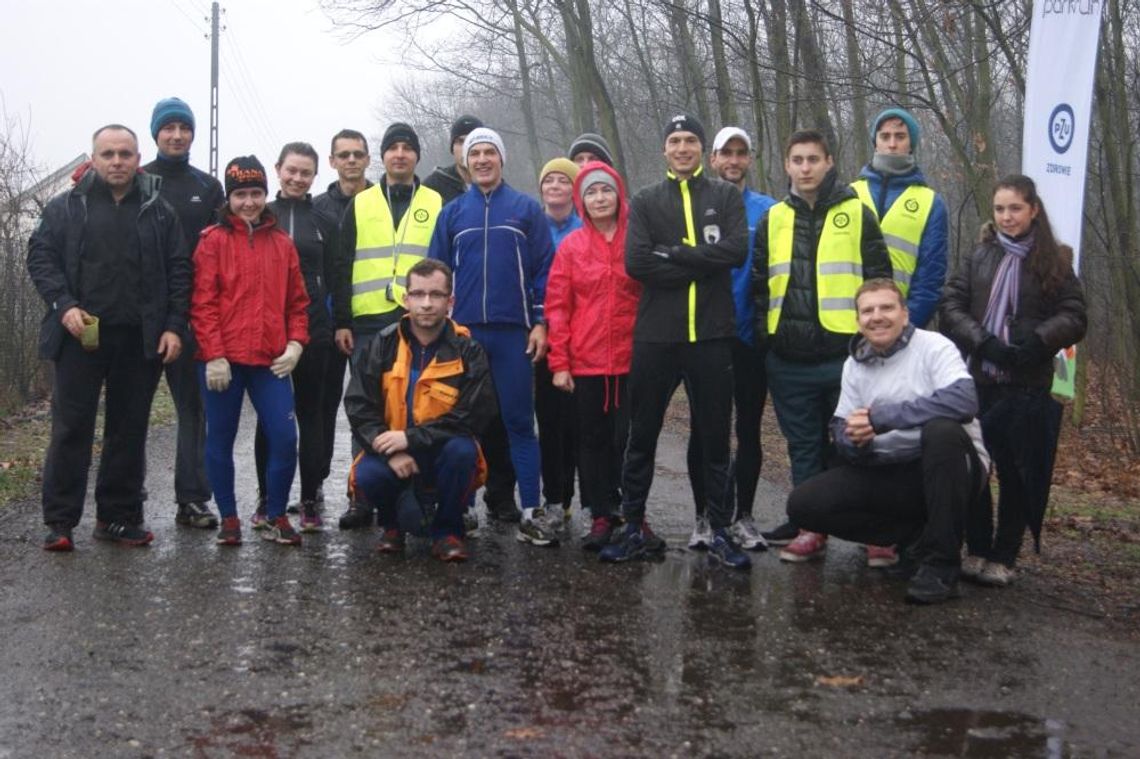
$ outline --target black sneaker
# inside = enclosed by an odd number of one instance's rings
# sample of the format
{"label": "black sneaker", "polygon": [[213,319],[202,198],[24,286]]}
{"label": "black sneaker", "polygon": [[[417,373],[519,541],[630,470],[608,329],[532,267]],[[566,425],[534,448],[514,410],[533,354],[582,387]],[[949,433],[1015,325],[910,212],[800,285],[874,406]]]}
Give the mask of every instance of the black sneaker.
{"label": "black sneaker", "polygon": [[376,550],[380,553],[390,554],[403,553],[405,548],[406,543],[404,534],[398,528],[387,528],[384,531],[377,545]]}
{"label": "black sneaker", "polygon": [[907,585],[906,598],[907,602],[926,605],[939,603],[959,597],[958,578],[958,569],[949,567],[943,568],[922,564]]}
{"label": "black sneaker", "polygon": [[49,530],[43,542],[43,549],[46,551],[57,552],[70,552],[74,550],[74,545],[71,529],[58,525],[53,526],[49,526]]}
{"label": "black sneaker", "polygon": [[606,546],[599,551],[599,559],[604,562],[623,562],[633,560],[658,558],[664,554],[666,547],[665,542],[654,534],[649,528],[647,523],[643,522],[639,524],[628,524],[622,533],[619,541]]}
{"label": "black sneaker", "polygon": [[153,534],[138,525],[124,522],[107,522],[97,521],[93,536],[97,540],[109,541],[131,546],[145,546],[152,542],[154,538]]}
{"label": "black sneaker", "polygon": [[372,526],[374,519],[373,509],[365,505],[357,503],[350,503],[349,507],[341,516],[338,521],[338,527],[342,530],[349,530],[365,528]]}
{"label": "black sneaker", "polygon": [[761,535],[769,546],[784,546],[789,544],[799,535],[799,528],[789,522],[786,522],[771,530],[761,532]]}
{"label": "black sneaker", "polygon": [[750,569],[752,565],[751,559],[731,538],[725,528],[714,530],[711,543],[708,550],[709,561],[719,563],[732,568],[744,570]]}
{"label": "black sneaker", "polygon": [[492,521],[497,521],[505,523],[520,523],[522,516],[521,512],[513,500],[491,501],[485,501],[488,519]]}
{"label": "black sneaker", "polygon": [[218,519],[211,511],[205,502],[200,501],[178,502],[175,521],[178,525],[204,529],[212,529],[218,526]]}
{"label": "black sneaker", "polygon": [[[543,507],[538,507],[533,510],[532,515],[529,519],[524,518],[517,529],[516,538],[519,542],[523,542],[538,546],[558,546],[559,538]],[[560,522],[561,513],[558,517]]]}

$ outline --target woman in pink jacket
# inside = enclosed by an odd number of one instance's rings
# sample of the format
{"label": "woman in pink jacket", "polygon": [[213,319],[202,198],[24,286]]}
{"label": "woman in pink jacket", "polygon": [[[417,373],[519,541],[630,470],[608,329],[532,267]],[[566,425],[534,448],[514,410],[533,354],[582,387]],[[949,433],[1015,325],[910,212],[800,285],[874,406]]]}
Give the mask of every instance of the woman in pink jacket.
{"label": "woman in pink jacket", "polygon": [[624,258],[628,211],[624,182],[614,169],[599,161],[583,165],[574,184],[574,199],[584,226],[567,236],[557,250],[548,278],[545,305],[550,345],[548,359],[555,387],[574,394],[579,416],[580,436],[579,469],[583,506],[589,509],[593,518],[592,530],[581,540],[583,549],[597,551],[606,545],[618,520],[616,513],[621,501],[619,486],[623,454],[629,426],[627,380],[631,361],[633,328],[641,287],[625,273]]}

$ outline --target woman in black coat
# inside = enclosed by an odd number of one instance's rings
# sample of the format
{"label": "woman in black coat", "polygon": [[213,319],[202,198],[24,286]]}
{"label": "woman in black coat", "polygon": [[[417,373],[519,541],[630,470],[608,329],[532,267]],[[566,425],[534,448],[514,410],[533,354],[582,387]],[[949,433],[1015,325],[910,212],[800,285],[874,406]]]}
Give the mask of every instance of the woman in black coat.
{"label": "woman in black coat", "polygon": [[1072,267],[1072,249],[1057,242],[1033,180],[1023,175],[1012,175],[999,182],[993,196],[993,222],[984,225],[979,243],[947,284],[940,310],[941,330],[962,349],[977,384],[984,440],[996,467],[1000,491],[996,532],[994,528],[991,499],[985,497],[966,518],[967,557],[962,566],[963,576],[990,585],[1005,586],[1011,582],[1026,526],[1031,525],[1037,535],[1047,499],[1062,406],[1050,396],[1054,357],[1060,349],[1082,340],[1088,325],[1083,291]]}

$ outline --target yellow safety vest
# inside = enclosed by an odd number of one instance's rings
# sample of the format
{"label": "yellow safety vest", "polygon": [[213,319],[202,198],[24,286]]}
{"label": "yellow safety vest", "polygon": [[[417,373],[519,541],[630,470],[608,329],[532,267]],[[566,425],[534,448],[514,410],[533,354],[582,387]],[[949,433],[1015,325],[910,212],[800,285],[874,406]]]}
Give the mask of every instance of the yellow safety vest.
{"label": "yellow safety vest", "polygon": [[[816,252],[816,275],[817,307],[821,326],[829,331],[842,334],[855,334],[858,329],[854,295],[863,281],[862,244],[862,202],[857,198],[850,198],[830,208],[826,216]],[[795,226],[795,211],[785,200],[770,208],[768,215],[768,277],[769,305],[767,319],[769,336],[776,334],[791,274]]]}
{"label": "yellow safety vest", "polygon": [[[908,294],[912,276],[916,268],[921,237],[932,210],[936,194],[931,188],[920,185],[909,185],[897,198],[879,222],[892,264],[893,277],[904,297]],[[868,179],[855,180],[851,185],[865,206],[878,216],[878,212],[871,194]]]}
{"label": "yellow safety vest", "polygon": [[376,184],[354,196],[356,243],[352,273],[352,313],[354,317],[390,312],[403,305],[408,270],[426,256],[435,224],[442,206],[442,198],[437,192],[422,185],[417,189],[398,227],[394,228],[391,212],[380,184]]}

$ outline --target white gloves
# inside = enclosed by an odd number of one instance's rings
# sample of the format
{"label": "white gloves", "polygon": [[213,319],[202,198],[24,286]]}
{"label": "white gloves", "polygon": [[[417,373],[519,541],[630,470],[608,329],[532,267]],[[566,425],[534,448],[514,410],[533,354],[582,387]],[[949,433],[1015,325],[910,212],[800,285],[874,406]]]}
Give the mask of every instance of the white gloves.
{"label": "white gloves", "polygon": [[270,367],[270,369],[275,376],[279,378],[284,378],[290,375],[295,368],[301,356],[303,348],[301,344],[295,341],[289,341],[283,354],[274,359]]}
{"label": "white gloves", "polygon": [[211,360],[206,363],[205,374],[207,387],[210,391],[221,392],[225,391],[229,386],[232,380],[230,365],[227,359],[223,357]]}

